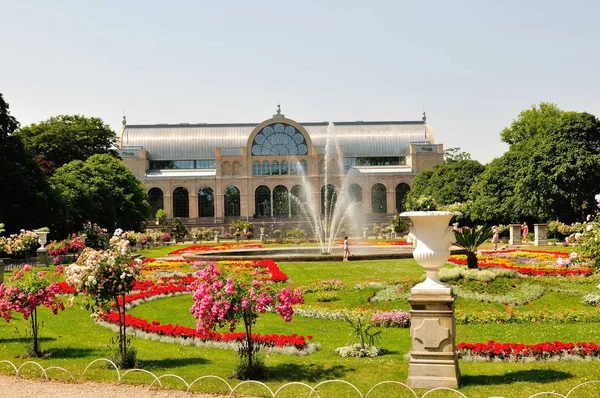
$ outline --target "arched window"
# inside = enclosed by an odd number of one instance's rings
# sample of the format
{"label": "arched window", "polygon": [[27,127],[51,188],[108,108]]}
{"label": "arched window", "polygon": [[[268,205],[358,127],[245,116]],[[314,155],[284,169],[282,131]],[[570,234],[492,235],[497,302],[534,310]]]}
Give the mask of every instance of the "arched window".
{"label": "arched window", "polygon": [[296,175],[298,174],[298,170],[299,162],[295,160],[292,160],[289,165],[289,174],[292,175]]}
{"label": "arched window", "polygon": [[225,176],[230,177],[232,174],[231,164],[228,162],[226,161],[222,163],[222,169],[221,167],[222,176]]}
{"label": "arched window", "polygon": [[307,141],[304,136],[297,129],[290,125],[282,123],[277,123],[265,127],[256,135],[253,142],[251,151],[253,156],[299,155],[308,155]]}
{"label": "arched window", "polygon": [[238,161],[234,161],[232,167],[232,175],[235,176],[240,176],[241,174],[241,163]]}
{"label": "arched window", "polygon": [[282,185],[279,185],[274,188],[273,193],[273,215],[276,217],[288,217],[290,209],[289,208],[289,198],[288,191],[286,187]]}
{"label": "arched window", "polygon": [[266,175],[265,176],[271,175],[270,166],[270,165],[268,161],[263,161],[262,166],[262,175]]}
{"label": "arched window", "polygon": [[256,217],[271,217],[271,196],[269,188],[263,185],[258,187],[255,191],[255,213]]}
{"label": "arched window", "polygon": [[328,184],[323,186],[321,190],[321,214],[327,215],[329,217],[333,214],[337,197],[336,187],[332,184]]}
{"label": "arched window", "polygon": [[405,183],[401,183],[396,186],[395,190],[396,202],[396,209],[397,213],[401,213],[406,210],[405,209],[405,204],[407,196],[410,191],[410,186]]}
{"label": "arched window", "polygon": [[189,217],[189,194],[187,188],[179,187],[174,190],[172,199],[173,203],[173,217],[181,217],[185,218]]}
{"label": "arched window", "polygon": [[276,160],[271,163],[271,174],[274,175],[279,175],[280,173],[279,166],[279,162]]}
{"label": "arched window", "polygon": [[371,194],[371,207],[373,213],[387,213],[387,200],[386,189],[384,185],[380,183],[372,185]]}
{"label": "arched window", "polygon": [[209,187],[201,187],[198,192],[198,211],[199,217],[214,217],[214,197],[213,190]]}
{"label": "arched window", "polygon": [[302,171],[303,175],[308,175],[308,171],[307,162],[305,160],[301,160],[300,163],[300,164]]}
{"label": "arched window", "polygon": [[323,159],[322,158],[319,162],[319,174],[321,175],[325,174],[325,160]]}
{"label": "arched window", "polygon": [[151,207],[152,211],[152,216],[155,216],[157,211],[160,209],[164,209],[164,197],[163,192],[161,189],[157,188],[151,188],[148,193],[149,203]]}
{"label": "arched window", "polygon": [[240,193],[239,189],[235,186],[231,185],[226,188],[224,192],[225,217],[240,217]]}
{"label": "arched window", "polygon": [[254,161],[253,164],[253,175],[256,176],[260,176],[261,174],[261,165],[260,161]]}
{"label": "arched window", "polygon": [[291,202],[291,216],[305,216],[308,211],[305,204],[307,200],[306,201],[306,196],[304,187],[300,185],[296,185],[292,187],[291,192],[290,198]]}
{"label": "arched window", "polygon": [[288,175],[288,162],[285,160],[281,162],[281,175]]}

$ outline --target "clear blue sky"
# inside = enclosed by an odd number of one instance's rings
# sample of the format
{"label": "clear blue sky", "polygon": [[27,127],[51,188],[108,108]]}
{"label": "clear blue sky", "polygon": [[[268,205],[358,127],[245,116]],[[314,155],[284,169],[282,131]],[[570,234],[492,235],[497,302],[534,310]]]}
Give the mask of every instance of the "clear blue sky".
{"label": "clear blue sky", "polygon": [[24,125],[60,114],[81,114],[100,117],[118,130],[124,108],[130,124],[197,122],[259,122],[273,115],[278,99],[286,116],[299,121],[419,120],[424,105],[436,139],[446,147],[459,146],[484,164],[508,149],[499,139],[499,133],[524,109],[542,101],[554,102],[566,110],[588,111],[600,117],[600,2],[594,1],[296,1],[48,1],[0,0],[0,36],[2,40],[0,67],[0,90],[10,104],[12,114]]}

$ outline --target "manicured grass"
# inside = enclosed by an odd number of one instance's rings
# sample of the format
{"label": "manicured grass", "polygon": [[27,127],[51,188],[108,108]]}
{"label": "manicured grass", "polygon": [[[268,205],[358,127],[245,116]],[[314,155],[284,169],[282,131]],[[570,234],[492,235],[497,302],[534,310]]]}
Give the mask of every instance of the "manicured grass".
{"label": "manicured grass", "polygon": [[[313,342],[321,343],[321,350],[311,355],[303,357],[274,354],[265,359],[269,374],[266,383],[274,390],[286,382],[302,381],[313,385],[324,380],[338,378],[352,382],[365,394],[375,383],[386,380],[406,381],[408,366],[405,356],[410,350],[409,329],[385,328],[379,345],[385,350],[384,355],[371,359],[339,358],[334,353],[335,348],[346,344],[350,329],[345,322],[296,317],[288,324],[275,314],[262,314],[255,328],[255,332],[310,335],[314,336]],[[572,387],[587,380],[600,379],[600,362],[476,363],[460,361],[463,378],[462,392],[470,397],[485,397],[496,395],[511,397],[526,397],[541,391],[555,391],[565,394]],[[339,278],[344,284],[344,289],[335,293],[340,299],[329,303],[316,303],[316,293],[306,294],[307,304],[336,308],[364,307],[409,310],[409,304],[403,299],[374,304],[367,300],[377,292],[376,288],[353,290],[355,284],[373,282],[393,283],[408,278],[420,278],[424,271],[412,260],[366,261],[302,263],[280,263],[280,267],[297,286],[305,286],[317,281]],[[44,325],[41,331],[43,348],[50,356],[39,360],[44,366],[62,366],[72,371],[77,379],[91,360],[111,355],[107,344],[117,334],[95,324],[87,311],[77,305],[54,317],[46,308],[39,313]],[[232,374],[237,362],[237,352],[228,350],[203,348],[147,341],[133,337],[132,341],[144,369],[160,374],[175,373],[189,382],[199,376],[212,374],[227,378]],[[535,343],[546,341],[599,341],[597,323],[555,324],[515,324],[457,325],[457,342],[488,341]],[[584,293],[597,290],[598,276],[589,278],[564,278],[560,277],[526,278],[527,283],[543,284],[548,292],[539,299],[525,306],[511,307],[514,311],[550,310],[567,311],[574,309],[592,312],[599,309],[582,305],[579,300]],[[131,314],[145,319],[194,327],[195,319],[188,313],[193,300],[190,294],[145,303],[131,310]],[[15,358],[23,352],[23,331],[26,324],[17,313],[10,325],[0,320],[0,360],[8,359],[20,365],[27,359]],[[457,298],[457,304],[461,311],[503,311],[505,306]],[[86,378],[115,381],[115,373],[98,364],[86,373]],[[349,388],[336,385],[327,385],[319,389],[320,396],[353,396]],[[183,245],[145,249],[144,256],[159,257]],[[376,392],[373,397],[404,396],[396,386],[386,386]],[[135,373],[127,376],[125,382],[150,384],[150,376]],[[216,382],[198,385],[198,390],[225,392]],[[596,396],[600,391],[587,388],[574,397]],[[37,376],[40,370],[28,366],[24,373]],[[260,394],[260,390],[249,387],[240,391],[250,394]],[[175,380],[165,380],[168,387],[182,388]],[[300,396],[300,389],[291,388],[286,396]],[[441,392],[431,395],[437,397],[455,397],[455,394]],[[10,368],[0,363],[0,372],[8,373]],[[52,377],[65,377],[59,372],[51,372]],[[14,334],[15,325],[21,332],[20,337]],[[504,287],[498,286],[498,295]]]}

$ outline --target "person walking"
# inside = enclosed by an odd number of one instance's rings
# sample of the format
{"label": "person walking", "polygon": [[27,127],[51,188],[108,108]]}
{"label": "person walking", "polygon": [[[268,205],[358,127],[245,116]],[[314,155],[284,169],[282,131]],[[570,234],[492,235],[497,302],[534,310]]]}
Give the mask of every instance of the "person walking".
{"label": "person walking", "polygon": [[494,250],[497,250],[499,241],[499,231],[498,226],[493,226],[492,229],[493,234],[492,241],[492,242],[494,246]]}
{"label": "person walking", "polygon": [[351,254],[350,255],[349,245],[348,236],[346,236],[344,237],[343,248],[344,252],[343,257],[343,261],[348,261],[348,259]]}
{"label": "person walking", "polygon": [[528,235],[529,231],[528,226],[526,222],[524,222],[521,227],[522,229],[522,234],[523,244],[528,245]]}

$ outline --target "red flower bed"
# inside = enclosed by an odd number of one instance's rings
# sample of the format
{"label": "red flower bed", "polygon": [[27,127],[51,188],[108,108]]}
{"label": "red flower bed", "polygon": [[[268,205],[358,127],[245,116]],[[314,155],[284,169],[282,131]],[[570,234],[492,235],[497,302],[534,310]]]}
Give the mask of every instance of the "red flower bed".
{"label": "red flower bed", "polygon": [[67,284],[67,282],[66,282],[62,281],[64,282],[59,282],[57,283],[59,288],[58,289],[57,294],[71,294],[75,293],[75,289]]}
{"label": "red flower bed", "polygon": [[[170,324],[163,325],[158,321],[155,320],[151,322],[130,315],[126,315],[126,325],[145,332],[156,334],[163,336],[187,338],[196,338],[205,341],[228,342],[238,342],[245,339],[245,333],[237,332],[226,332],[222,333],[216,332],[202,333],[197,331],[193,328]],[[312,338],[312,336],[306,337],[294,334],[292,335],[282,335],[272,334],[268,335],[252,334],[252,339],[257,342],[269,347],[278,347],[291,346],[300,349],[305,348],[307,344],[306,340]],[[102,314],[102,319],[107,322],[115,324],[119,322],[119,313],[111,312]]]}
{"label": "red flower bed", "polygon": [[567,343],[558,341],[533,344],[505,343],[500,343],[490,340],[486,343],[459,343],[456,348],[461,356],[469,355],[473,356],[482,357],[491,360],[497,359],[504,360],[517,360],[527,358],[533,358],[541,360],[568,355],[572,355],[584,358],[593,357],[600,357],[600,346],[592,342],[588,342]]}

